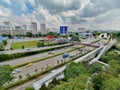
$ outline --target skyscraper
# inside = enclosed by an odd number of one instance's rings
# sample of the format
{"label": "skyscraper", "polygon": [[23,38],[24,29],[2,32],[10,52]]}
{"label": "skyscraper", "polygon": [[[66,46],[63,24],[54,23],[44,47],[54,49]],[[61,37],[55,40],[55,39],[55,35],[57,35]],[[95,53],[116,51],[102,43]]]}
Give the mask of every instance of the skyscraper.
{"label": "skyscraper", "polygon": [[31,30],[34,35],[37,34],[37,23],[35,22],[31,22]]}
{"label": "skyscraper", "polygon": [[60,32],[59,33],[63,35],[66,35],[68,32],[68,26],[60,26]]}
{"label": "skyscraper", "polygon": [[41,34],[47,34],[48,32],[47,28],[46,30],[46,25],[43,23],[41,23],[40,26]]}

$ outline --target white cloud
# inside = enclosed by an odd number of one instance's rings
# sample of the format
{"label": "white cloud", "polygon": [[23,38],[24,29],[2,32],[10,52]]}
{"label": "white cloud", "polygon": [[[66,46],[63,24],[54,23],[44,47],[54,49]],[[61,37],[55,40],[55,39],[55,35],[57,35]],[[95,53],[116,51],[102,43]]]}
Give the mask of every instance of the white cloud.
{"label": "white cloud", "polygon": [[10,10],[11,9],[6,8],[2,6],[0,6],[0,17],[4,17],[2,16],[7,17],[12,15],[12,14]]}
{"label": "white cloud", "polygon": [[23,11],[27,11],[27,8],[25,4],[24,3],[21,7]]}
{"label": "white cloud", "polygon": [[[78,27],[93,28],[99,28],[112,29],[113,27],[117,29],[118,28],[120,28],[120,24],[119,26],[120,20],[120,9],[119,11],[120,5],[119,6],[120,0],[12,0],[13,1],[20,5],[23,11],[27,11],[28,8],[26,7],[25,3],[28,3],[33,6],[34,10],[32,13],[22,14],[18,16],[12,14],[10,9],[8,8],[6,8],[1,5],[0,6],[0,17],[2,17],[2,21],[4,20],[8,20],[14,23],[15,24],[20,24],[29,23],[32,21],[39,22],[39,23],[43,22],[48,24],[54,27],[56,26],[57,27],[61,24],[76,24],[76,30]],[[12,4],[10,1],[10,0],[3,0],[6,2],[12,5]]]}
{"label": "white cloud", "polygon": [[4,0],[5,2],[11,5],[11,1],[9,0]]}

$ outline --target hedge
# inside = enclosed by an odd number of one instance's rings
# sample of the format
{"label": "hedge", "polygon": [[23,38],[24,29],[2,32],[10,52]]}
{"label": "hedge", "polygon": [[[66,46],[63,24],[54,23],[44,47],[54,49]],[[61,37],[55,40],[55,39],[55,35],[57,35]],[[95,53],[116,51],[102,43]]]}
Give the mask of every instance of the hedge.
{"label": "hedge", "polygon": [[35,74],[31,76],[29,77],[31,78],[26,78],[21,81],[22,82],[18,81],[13,83],[8,86],[5,87],[0,90],[7,90],[13,87],[21,84],[22,83],[24,83],[28,81],[41,75],[49,72],[52,70],[57,69],[55,68],[59,68],[64,65],[71,62],[76,59],[92,51],[94,50],[92,50],[88,52],[79,56],[64,62],[60,64],[53,67],[49,68],[45,70]]}

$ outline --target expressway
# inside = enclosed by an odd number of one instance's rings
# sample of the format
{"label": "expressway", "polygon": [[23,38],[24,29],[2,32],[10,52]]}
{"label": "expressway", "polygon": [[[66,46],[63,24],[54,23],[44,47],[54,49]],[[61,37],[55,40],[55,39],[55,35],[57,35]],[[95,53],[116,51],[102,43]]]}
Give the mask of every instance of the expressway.
{"label": "expressway", "polygon": [[[44,52],[46,53],[42,53],[34,55],[24,57],[15,59],[8,61],[1,62],[0,65],[5,65],[10,64],[8,65],[15,66],[21,64],[22,64],[33,61],[34,60],[36,60],[40,58],[47,57],[52,55],[54,54],[49,54],[49,52]],[[66,48],[55,50],[49,51],[55,54],[61,53],[62,52],[67,51],[73,48],[74,47],[68,47],[70,48]]]}
{"label": "expressway", "polygon": [[[57,65],[69,59],[70,58],[63,59],[62,55],[58,56],[44,60],[39,62],[33,63],[33,65],[29,67],[25,66],[20,67],[19,69],[21,69],[21,72],[14,74],[14,76],[18,78],[15,79],[18,79],[19,75],[21,75],[25,78],[28,73],[31,75],[36,74],[34,73],[40,72],[44,70],[48,67],[48,65],[52,67]],[[71,55],[72,54],[76,55],[81,53],[79,52],[81,51],[78,50],[76,50],[68,53]],[[82,52],[82,53],[86,53],[88,49],[89,50],[93,50],[95,48],[90,47],[86,47],[84,50],[86,51]]]}

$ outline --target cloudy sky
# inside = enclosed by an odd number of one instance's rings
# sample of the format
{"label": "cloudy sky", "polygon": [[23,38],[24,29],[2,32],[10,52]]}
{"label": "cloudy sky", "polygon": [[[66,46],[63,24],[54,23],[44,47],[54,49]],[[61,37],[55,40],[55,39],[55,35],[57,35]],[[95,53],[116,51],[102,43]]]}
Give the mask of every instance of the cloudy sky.
{"label": "cloudy sky", "polygon": [[33,21],[40,23],[42,22],[45,23],[49,26],[56,27],[54,26],[65,25],[72,25],[75,27],[81,27],[97,29],[120,29],[120,0],[0,0],[0,23],[4,22],[5,21],[9,21],[13,23],[18,25],[27,24]]}

